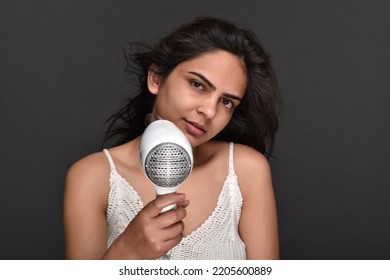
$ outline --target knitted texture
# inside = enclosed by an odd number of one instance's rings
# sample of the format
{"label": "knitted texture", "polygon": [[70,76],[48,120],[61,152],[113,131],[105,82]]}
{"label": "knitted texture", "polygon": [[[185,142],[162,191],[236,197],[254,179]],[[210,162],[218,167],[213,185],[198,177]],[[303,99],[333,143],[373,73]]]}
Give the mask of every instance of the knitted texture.
{"label": "knitted texture", "polygon": [[[170,259],[192,260],[219,259],[246,259],[245,245],[238,233],[238,226],[243,199],[234,170],[233,159],[233,143],[230,143],[229,150],[229,171],[218,198],[216,207],[208,218],[195,230],[190,234],[182,238],[181,242],[169,251]],[[110,163],[111,168],[110,179],[110,190],[108,198],[107,218],[108,232],[107,246],[108,248],[124,230],[137,213],[143,208],[143,204],[137,192],[129,184],[117,171],[108,150],[103,150]]]}

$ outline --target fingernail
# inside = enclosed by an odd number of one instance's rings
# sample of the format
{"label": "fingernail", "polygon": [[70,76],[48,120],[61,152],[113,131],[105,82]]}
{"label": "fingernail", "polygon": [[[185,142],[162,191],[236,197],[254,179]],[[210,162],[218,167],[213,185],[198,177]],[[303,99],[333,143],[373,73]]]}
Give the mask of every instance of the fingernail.
{"label": "fingernail", "polygon": [[178,207],[187,207],[189,204],[189,200],[182,200],[184,201],[179,201],[177,204]]}

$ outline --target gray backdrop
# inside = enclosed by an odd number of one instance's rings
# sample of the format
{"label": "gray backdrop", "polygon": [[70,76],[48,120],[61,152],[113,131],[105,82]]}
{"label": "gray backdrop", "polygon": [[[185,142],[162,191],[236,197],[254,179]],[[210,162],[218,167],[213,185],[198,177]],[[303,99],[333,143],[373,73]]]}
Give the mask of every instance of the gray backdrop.
{"label": "gray backdrop", "polygon": [[151,41],[197,15],[210,15],[226,18],[253,29],[268,50],[272,53],[284,101],[284,109],[274,155],[279,159],[271,161],[279,216],[281,259],[390,259],[389,182],[389,100],[390,1],[274,1],[129,1],[61,1],[57,0],[37,1],[2,1],[0,3],[0,184],[1,188],[0,259],[63,259],[62,210],[63,186],[66,171],[73,162],[90,153],[100,151],[105,119],[120,106],[131,90],[123,71],[124,63],[122,49],[130,41]]}

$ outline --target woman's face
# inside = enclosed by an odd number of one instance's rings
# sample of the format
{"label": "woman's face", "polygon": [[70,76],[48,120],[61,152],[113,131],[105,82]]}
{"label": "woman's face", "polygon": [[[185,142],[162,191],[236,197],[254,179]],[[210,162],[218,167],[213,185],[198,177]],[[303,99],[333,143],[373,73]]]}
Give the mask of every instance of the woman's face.
{"label": "woman's face", "polygon": [[247,84],[246,68],[243,60],[239,57],[223,50],[217,50],[205,53],[193,59],[180,63],[164,80],[151,69],[148,76],[148,85],[150,92],[156,95],[156,100],[154,106],[153,112],[162,118],[173,122],[186,136],[193,148],[209,140],[219,133],[228,123],[232,116],[234,109],[238,106],[244,95]]}

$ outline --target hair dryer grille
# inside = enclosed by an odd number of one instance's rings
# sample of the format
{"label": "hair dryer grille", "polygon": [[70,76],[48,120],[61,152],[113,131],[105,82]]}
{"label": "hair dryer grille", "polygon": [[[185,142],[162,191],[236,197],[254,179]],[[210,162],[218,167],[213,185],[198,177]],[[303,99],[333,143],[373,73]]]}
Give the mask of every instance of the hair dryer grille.
{"label": "hair dryer grille", "polygon": [[163,143],[153,148],[146,157],[145,164],[145,169],[147,177],[155,184],[163,188],[171,188],[180,185],[189,175],[192,169],[190,156],[184,148],[174,143]]}

